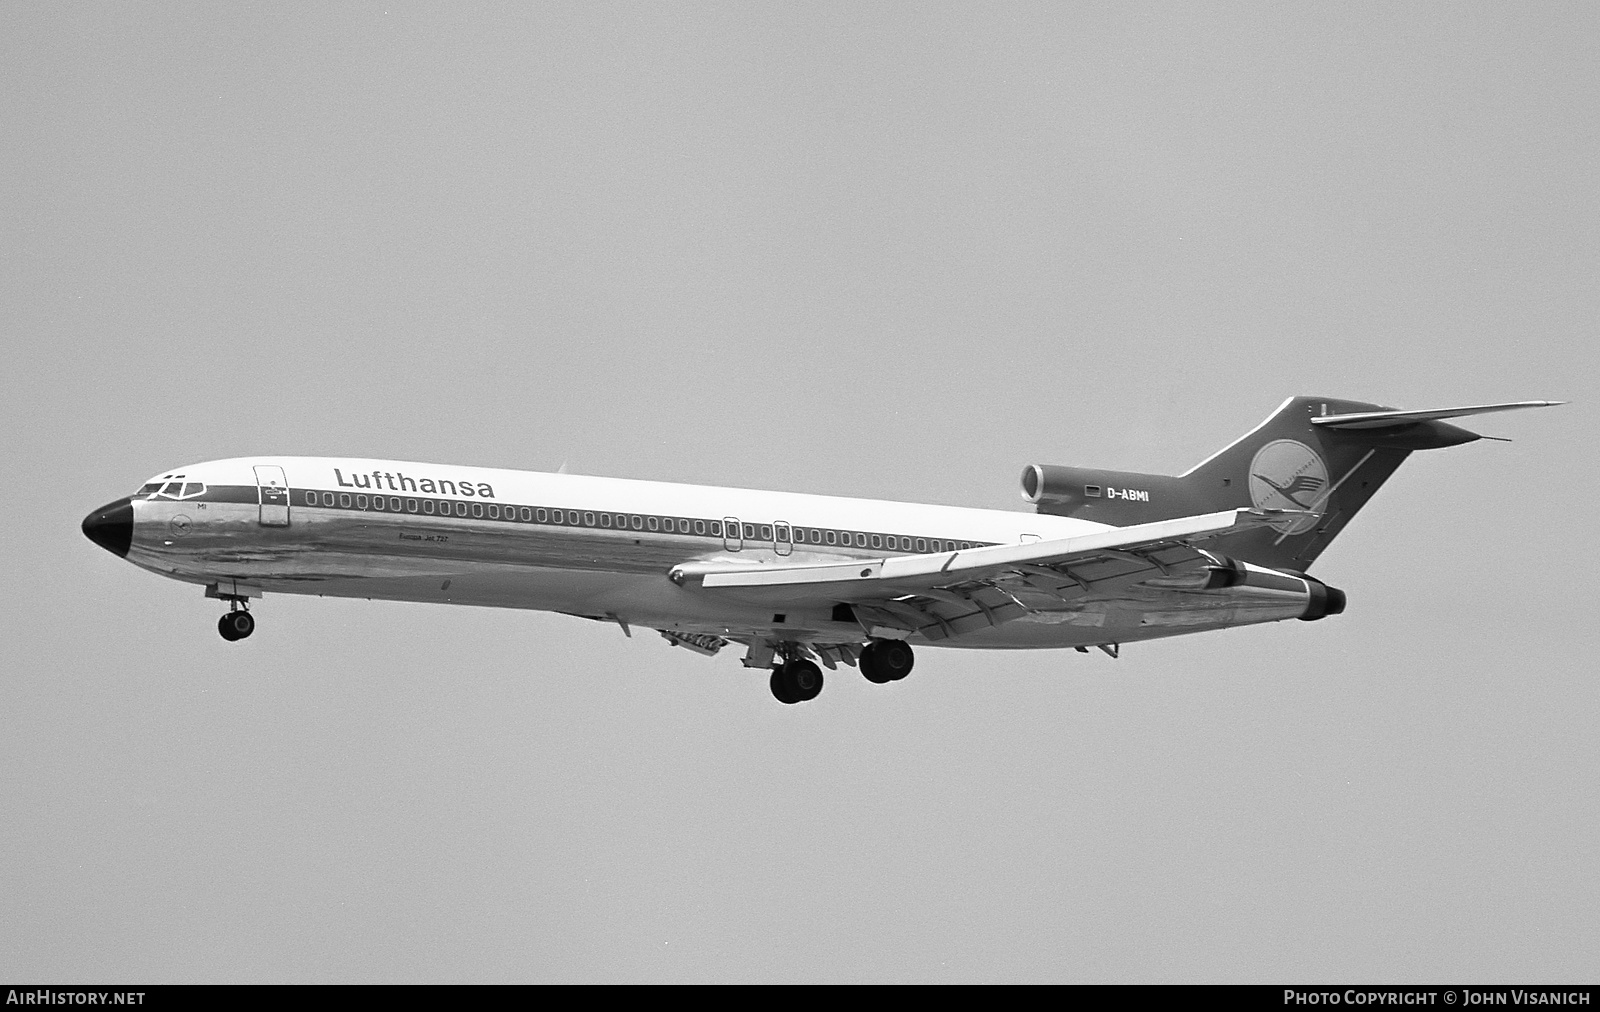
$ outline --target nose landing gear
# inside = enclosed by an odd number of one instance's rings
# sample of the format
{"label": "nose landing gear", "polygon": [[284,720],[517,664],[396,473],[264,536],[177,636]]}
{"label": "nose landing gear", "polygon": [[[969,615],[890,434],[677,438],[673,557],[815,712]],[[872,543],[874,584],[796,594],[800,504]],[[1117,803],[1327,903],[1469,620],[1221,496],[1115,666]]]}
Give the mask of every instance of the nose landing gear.
{"label": "nose landing gear", "polygon": [[234,601],[232,610],[219,619],[218,630],[223,639],[232,642],[246,638],[251,635],[255,627],[254,619],[249,612],[239,607],[239,602]]}

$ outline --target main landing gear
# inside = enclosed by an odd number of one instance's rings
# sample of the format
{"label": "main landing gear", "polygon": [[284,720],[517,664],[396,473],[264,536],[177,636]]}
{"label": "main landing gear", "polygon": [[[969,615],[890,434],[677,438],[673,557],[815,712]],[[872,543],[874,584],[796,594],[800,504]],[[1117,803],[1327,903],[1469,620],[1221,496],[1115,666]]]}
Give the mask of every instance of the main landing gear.
{"label": "main landing gear", "polygon": [[914,655],[911,647],[902,640],[873,640],[862,649],[858,659],[858,664],[863,676],[873,683],[882,684],[902,679],[911,672],[914,664]]}
{"label": "main landing gear", "polygon": [[776,700],[786,704],[793,704],[814,699],[821,692],[823,685],[823,676],[819,666],[808,660],[794,658],[773,669],[770,680],[770,689]]}
{"label": "main landing gear", "polygon": [[[882,684],[902,679],[911,672],[914,662],[912,647],[900,640],[873,640],[860,649],[857,663],[863,675],[871,682]],[[772,670],[769,684],[773,696],[782,703],[793,704],[817,698],[823,688],[823,674],[816,664],[806,659],[791,656]]]}
{"label": "main landing gear", "polygon": [[230,601],[230,611],[219,619],[218,630],[223,639],[232,642],[246,638],[253,633],[255,626],[254,619],[241,601],[234,599]]}

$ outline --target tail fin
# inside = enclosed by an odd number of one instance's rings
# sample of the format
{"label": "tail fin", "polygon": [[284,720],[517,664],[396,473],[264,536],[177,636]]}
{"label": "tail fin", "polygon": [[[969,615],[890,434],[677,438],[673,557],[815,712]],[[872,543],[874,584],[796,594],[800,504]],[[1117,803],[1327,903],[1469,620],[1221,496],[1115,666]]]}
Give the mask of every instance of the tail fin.
{"label": "tail fin", "polygon": [[1412,451],[1457,445],[1479,439],[1480,435],[1443,422],[1443,418],[1559,403],[1540,401],[1424,411],[1398,411],[1371,404],[1323,397],[1289,398],[1265,422],[1180,477],[1033,464],[1023,472],[1023,494],[1041,512],[1124,526],[1228,509],[1249,507],[1303,511],[1300,515],[1213,542],[1216,549],[1240,560],[1303,573]]}

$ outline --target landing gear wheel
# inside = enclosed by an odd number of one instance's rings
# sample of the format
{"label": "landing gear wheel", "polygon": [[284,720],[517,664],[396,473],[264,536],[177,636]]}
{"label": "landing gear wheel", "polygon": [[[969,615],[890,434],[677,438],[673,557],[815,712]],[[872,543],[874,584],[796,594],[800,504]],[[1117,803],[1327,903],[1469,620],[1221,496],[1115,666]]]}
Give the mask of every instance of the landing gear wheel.
{"label": "landing gear wheel", "polygon": [[770,688],[775,698],[787,705],[814,699],[821,692],[823,685],[823,675],[815,664],[806,660],[795,660],[787,663],[773,671],[770,682]]}
{"label": "landing gear wheel", "polygon": [[252,616],[246,611],[234,611],[222,616],[218,624],[218,631],[224,639],[231,642],[243,639],[251,635],[254,630],[255,624]]}
{"label": "landing gear wheel", "polygon": [[900,680],[910,673],[914,664],[914,654],[910,645],[898,640],[875,640],[864,647],[857,662],[861,672],[869,681],[879,684]]}
{"label": "landing gear wheel", "polygon": [[878,643],[874,642],[866,645],[862,650],[858,659],[858,667],[863,676],[869,681],[876,684],[885,684],[893,680],[892,674],[885,672],[879,659]]}
{"label": "landing gear wheel", "polygon": [[785,678],[798,697],[799,701],[808,701],[817,697],[822,690],[824,681],[823,674],[817,665],[807,660],[797,660],[789,663],[783,668]]}

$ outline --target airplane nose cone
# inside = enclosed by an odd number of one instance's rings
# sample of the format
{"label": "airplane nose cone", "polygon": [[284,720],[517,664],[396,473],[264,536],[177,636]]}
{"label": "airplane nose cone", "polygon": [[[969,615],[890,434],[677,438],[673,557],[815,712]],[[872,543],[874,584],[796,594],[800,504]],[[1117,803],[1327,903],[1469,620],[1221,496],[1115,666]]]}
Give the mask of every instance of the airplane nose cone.
{"label": "airplane nose cone", "polygon": [[101,547],[121,557],[126,557],[131,546],[133,530],[133,509],[130,498],[123,498],[107,505],[89,514],[81,523],[84,535]]}

